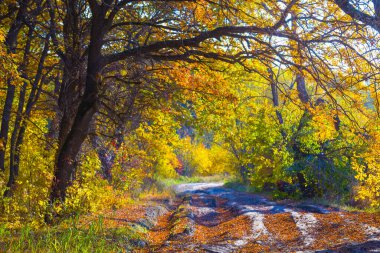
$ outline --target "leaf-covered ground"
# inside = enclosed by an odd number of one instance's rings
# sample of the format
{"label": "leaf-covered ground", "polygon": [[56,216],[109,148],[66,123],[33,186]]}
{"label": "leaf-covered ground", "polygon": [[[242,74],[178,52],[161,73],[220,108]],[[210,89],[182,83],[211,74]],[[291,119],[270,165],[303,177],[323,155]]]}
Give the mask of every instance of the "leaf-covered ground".
{"label": "leaf-covered ground", "polygon": [[275,203],[257,195],[235,191],[222,187],[222,184],[205,183],[182,184],[175,187],[177,197],[175,201],[163,200],[159,203],[167,210],[163,212],[157,218],[154,225],[147,230],[147,244],[135,251],[144,252],[295,252],[299,251],[324,252],[377,252],[380,248],[380,215],[376,214],[347,212],[331,208],[312,205],[282,204]]}

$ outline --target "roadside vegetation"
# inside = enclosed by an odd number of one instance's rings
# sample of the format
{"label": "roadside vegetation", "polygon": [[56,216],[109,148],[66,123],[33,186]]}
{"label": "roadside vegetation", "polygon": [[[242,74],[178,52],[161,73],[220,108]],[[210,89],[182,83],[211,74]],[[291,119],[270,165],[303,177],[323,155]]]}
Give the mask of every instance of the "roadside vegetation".
{"label": "roadside vegetation", "polygon": [[3,225],[0,229],[0,244],[2,252],[121,252],[129,252],[138,243],[136,243],[143,233],[140,231],[135,231],[129,227],[119,228],[109,228],[104,225],[104,221],[100,219],[85,226],[78,224],[76,219],[68,219],[66,223],[54,228],[50,227],[46,227],[37,229],[28,225],[15,229],[10,229]]}

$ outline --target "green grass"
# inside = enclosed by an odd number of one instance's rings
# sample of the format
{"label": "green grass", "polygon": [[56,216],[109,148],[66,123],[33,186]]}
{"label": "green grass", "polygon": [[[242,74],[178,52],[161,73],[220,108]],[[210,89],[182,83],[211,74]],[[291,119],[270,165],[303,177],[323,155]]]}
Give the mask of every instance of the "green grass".
{"label": "green grass", "polygon": [[166,187],[170,187],[175,185],[187,183],[193,183],[212,182],[225,182],[229,179],[228,178],[222,175],[215,175],[211,176],[196,176],[190,177],[182,176],[175,178],[159,178],[157,181],[161,184]]}
{"label": "green grass", "polygon": [[231,189],[242,192],[250,192],[254,193],[258,192],[256,188],[248,185],[243,184],[239,179],[234,178],[232,179],[227,181],[224,186]]}
{"label": "green grass", "polygon": [[351,212],[359,212],[378,213],[380,212],[380,208],[373,208],[369,207],[363,208],[353,206],[346,203],[347,202],[338,197],[334,198],[325,196],[323,197],[317,197],[309,199],[302,199],[299,195],[289,196],[288,194],[277,191],[276,190],[268,192],[269,191],[261,191],[254,187],[242,184],[240,180],[236,179],[231,180],[226,182],[225,187],[238,191],[243,192],[247,192],[259,194],[271,200],[278,201],[295,201],[300,203],[327,206]]}
{"label": "green grass", "polygon": [[328,206],[342,210],[350,212],[359,212],[376,213],[380,213],[380,208],[368,207],[361,207],[355,206],[348,204],[344,201],[338,198],[329,198],[323,197],[325,198],[315,198],[302,201],[307,204],[313,204],[317,205]]}
{"label": "green grass", "polygon": [[78,228],[75,220],[65,229],[63,225],[58,227],[47,227],[33,230],[30,226],[26,225],[19,229],[8,229],[5,224],[0,225],[0,252],[77,252],[130,252],[134,245],[140,238],[140,234],[128,227],[118,228],[112,229],[108,228],[104,228],[104,223],[101,217],[99,220],[91,223],[85,228]]}

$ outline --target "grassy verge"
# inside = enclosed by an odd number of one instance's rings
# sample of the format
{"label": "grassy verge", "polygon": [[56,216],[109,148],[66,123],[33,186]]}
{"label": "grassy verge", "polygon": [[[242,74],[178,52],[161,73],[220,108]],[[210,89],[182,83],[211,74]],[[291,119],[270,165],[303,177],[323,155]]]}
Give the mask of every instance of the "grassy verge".
{"label": "grassy verge", "polygon": [[376,213],[380,212],[380,208],[371,208],[369,207],[365,208],[361,208],[350,205],[346,203],[341,199],[337,197],[336,198],[330,197],[319,197],[307,199],[300,198],[300,196],[293,197],[281,192],[277,191],[270,191],[272,192],[264,191],[260,191],[256,188],[248,185],[243,184],[238,180],[234,179],[225,183],[225,187],[238,191],[243,192],[248,192],[262,195],[272,201],[287,203],[291,203],[298,202],[301,204],[308,204],[326,206],[350,212],[361,212]]}
{"label": "grassy verge", "polygon": [[302,200],[303,203],[309,204],[313,204],[318,205],[327,206],[335,208],[349,212],[357,212],[376,213],[380,213],[380,208],[375,208],[369,207],[361,208],[356,206],[350,205],[341,200],[337,199],[329,198],[331,199],[325,198],[314,198],[312,199]]}
{"label": "grassy verge", "polygon": [[231,189],[241,192],[249,192],[256,193],[257,191],[257,189],[251,186],[243,184],[240,180],[236,179],[232,179],[228,181],[226,181],[224,186]]}
{"label": "grassy verge", "polygon": [[101,217],[96,221],[92,222],[83,227],[78,226],[77,219],[73,219],[69,222],[55,227],[33,228],[27,225],[17,229],[8,228],[5,223],[0,225],[0,246],[1,252],[90,252],[129,252],[133,247],[138,245],[141,238],[142,232],[135,228],[128,227],[116,228],[105,228],[103,219]]}
{"label": "grassy verge", "polygon": [[188,177],[182,176],[175,178],[158,178],[160,179],[156,180],[166,187],[170,187],[175,185],[187,183],[196,183],[215,182],[225,182],[229,179],[223,175],[214,175],[212,176],[198,176]]}

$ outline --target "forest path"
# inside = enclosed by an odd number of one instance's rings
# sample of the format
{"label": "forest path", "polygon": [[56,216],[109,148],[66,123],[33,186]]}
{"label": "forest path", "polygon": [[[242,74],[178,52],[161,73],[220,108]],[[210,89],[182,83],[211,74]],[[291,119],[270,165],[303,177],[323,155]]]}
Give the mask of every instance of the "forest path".
{"label": "forest path", "polygon": [[380,252],[380,214],[355,213],[336,210],[315,205],[283,204],[272,202],[259,195],[235,191],[224,187],[222,183],[192,183],[178,185],[174,187],[177,197],[175,209],[160,218],[158,223],[150,232],[150,252],[293,252]]}

